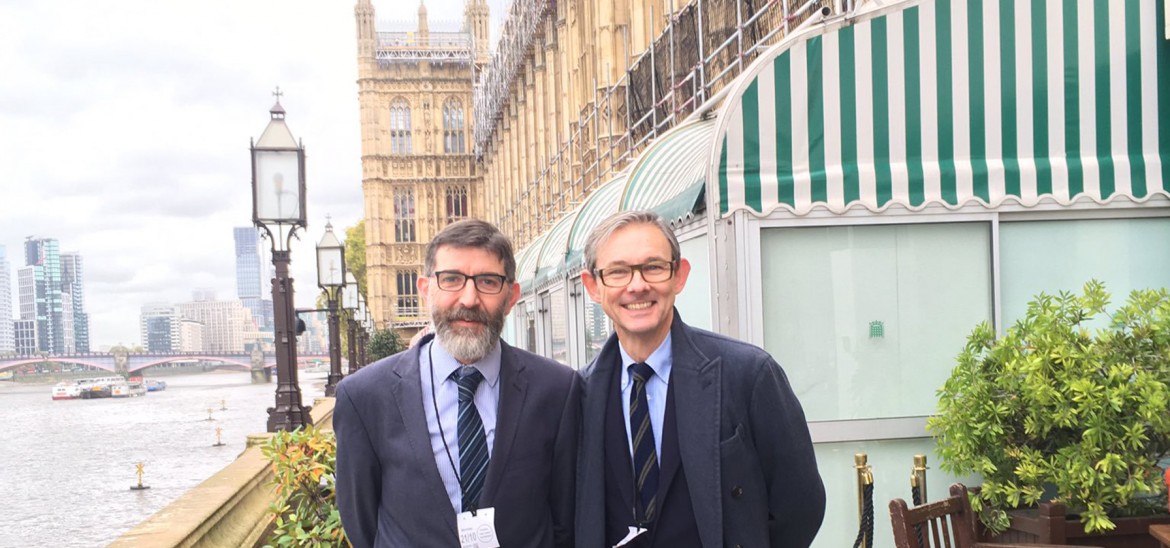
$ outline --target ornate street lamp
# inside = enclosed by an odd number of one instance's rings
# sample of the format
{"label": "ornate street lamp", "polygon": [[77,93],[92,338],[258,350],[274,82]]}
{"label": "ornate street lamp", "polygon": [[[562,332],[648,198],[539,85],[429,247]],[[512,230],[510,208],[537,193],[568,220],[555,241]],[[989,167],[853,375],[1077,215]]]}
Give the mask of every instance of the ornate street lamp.
{"label": "ornate street lamp", "polygon": [[303,406],[297,375],[297,351],[294,331],[296,323],[293,295],[293,281],[289,276],[290,246],[297,229],[305,227],[305,148],[294,138],[285,122],[285,111],[279,102],[281,94],[278,87],[274,94],[278,99],[270,111],[271,119],[261,136],[250,145],[252,165],[253,221],[270,242],[275,273],[272,282],[277,370],[276,406],[268,409],[268,432],[289,431],[311,423],[309,407]]}
{"label": "ornate street lamp", "polygon": [[358,344],[356,338],[356,323],[354,318],[358,307],[358,303],[360,295],[357,280],[351,272],[345,272],[346,283],[343,292],[342,306],[347,310],[347,330],[349,373],[351,374],[359,369],[361,365],[358,362],[356,349]]}
{"label": "ornate street lamp", "polygon": [[369,338],[369,333],[366,321],[368,313],[364,298],[359,293],[359,307],[357,315],[360,323],[360,327],[358,337],[360,344],[358,347],[358,357],[359,369],[367,364],[367,346]]}
{"label": "ornate street lamp", "polygon": [[342,289],[345,285],[345,248],[335,235],[331,222],[327,221],[325,234],[317,245],[317,270],[318,284],[326,296],[328,315],[329,337],[330,371],[325,389],[325,397],[333,397],[337,386],[343,377],[341,366],[340,335],[340,324],[338,310],[338,302]]}

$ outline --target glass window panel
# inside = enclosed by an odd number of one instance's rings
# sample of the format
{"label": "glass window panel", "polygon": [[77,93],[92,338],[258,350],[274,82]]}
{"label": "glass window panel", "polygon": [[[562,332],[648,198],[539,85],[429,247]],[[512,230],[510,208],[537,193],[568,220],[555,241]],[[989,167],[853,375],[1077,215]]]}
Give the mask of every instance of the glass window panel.
{"label": "glass window panel", "polygon": [[683,321],[689,325],[700,328],[710,330],[712,325],[711,316],[711,296],[709,255],[706,236],[698,238],[694,238],[680,243],[681,256],[689,261],[692,268],[686,285],[675,301],[675,306],[678,310]]}
{"label": "glass window panel", "polygon": [[935,391],[943,384],[972,327],[991,318],[990,231],[987,223],[938,224],[764,229],[761,234],[764,346],[785,369],[810,421],[927,415],[935,411]]}
{"label": "glass window panel", "polygon": [[[1015,222],[1000,224],[1001,292],[1002,319],[1008,326],[1024,316],[1029,301],[1040,292],[1054,294],[1063,291],[1078,293],[1086,282],[1094,278],[1104,282],[1111,296],[1111,311],[1126,300],[1131,290],[1170,287],[1170,254],[1166,245],[1170,240],[1170,218],[1150,219],[1109,219]],[[1094,322],[1097,327],[1103,327],[1106,323],[1102,320]]]}
{"label": "glass window panel", "polygon": [[586,364],[591,363],[606,341],[610,333],[609,321],[601,305],[593,301],[588,295],[584,295],[584,309],[583,336]]}
{"label": "glass window panel", "polygon": [[551,358],[564,364],[569,364],[567,337],[567,325],[565,293],[563,287],[549,292],[549,298],[551,342]]}

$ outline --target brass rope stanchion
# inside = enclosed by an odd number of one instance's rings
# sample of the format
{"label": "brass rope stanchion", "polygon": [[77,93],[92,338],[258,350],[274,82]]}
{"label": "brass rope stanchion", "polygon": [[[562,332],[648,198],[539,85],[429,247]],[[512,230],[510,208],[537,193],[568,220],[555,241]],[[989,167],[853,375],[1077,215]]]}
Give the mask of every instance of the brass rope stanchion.
{"label": "brass rope stanchion", "polygon": [[[927,468],[926,463],[926,456],[921,454],[913,455],[913,461],[912,474],[910,480],[912,492],[912,501],[914,506],[918,506],[926,502],[927,498],[926,473]],[[921,524],[915,526],[915,533],[920,546],[925,546],[924,542]]]}
{"label": "brass rope stanchion", "polygon": [[855,458],[855,468],[857,475],[859,530],[853,548],[873,548],[873,530],[874,526],[873,505],[873,481],[872,467],[867,464],[868,456],[864,453],[856,453]]}

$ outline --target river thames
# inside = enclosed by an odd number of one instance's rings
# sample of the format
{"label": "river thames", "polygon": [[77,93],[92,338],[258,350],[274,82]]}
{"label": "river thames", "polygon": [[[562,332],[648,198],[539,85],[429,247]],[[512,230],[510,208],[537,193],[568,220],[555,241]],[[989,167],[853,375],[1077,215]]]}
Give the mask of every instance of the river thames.
{"label": "river thames", "polygon": [[[245,449],[246,435],[266,431],[267,408],[273,406],[276,384],[251,384],[248,372],[217,371],[204,373],[156,377],[167,382],[167,389],[137,398],[51,401],[51,384],[0,383],[0,425],[4,425],[0,462],[0,548],[54,546],[88,548],[104,546],[231,462]],[[300,372],[304,405],[323,395],[324,373]],[[143,483],[151,489],[138,491],[128,489],[137,483],[135,463],[145,463]],[[221,429],[224,446],[216,447],[216,427]]]}

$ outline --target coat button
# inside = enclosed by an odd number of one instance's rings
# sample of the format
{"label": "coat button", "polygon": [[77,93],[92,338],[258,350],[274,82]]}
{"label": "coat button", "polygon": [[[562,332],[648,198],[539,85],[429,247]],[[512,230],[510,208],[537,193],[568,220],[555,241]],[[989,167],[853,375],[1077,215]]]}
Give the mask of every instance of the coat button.
{"label": "coat button", "polygon": [[738,498],[742,496],[743,495],[743,491],[742,487],[738,486],[736,486],[732,488],[731,493],[733,497],[734,498]]}

